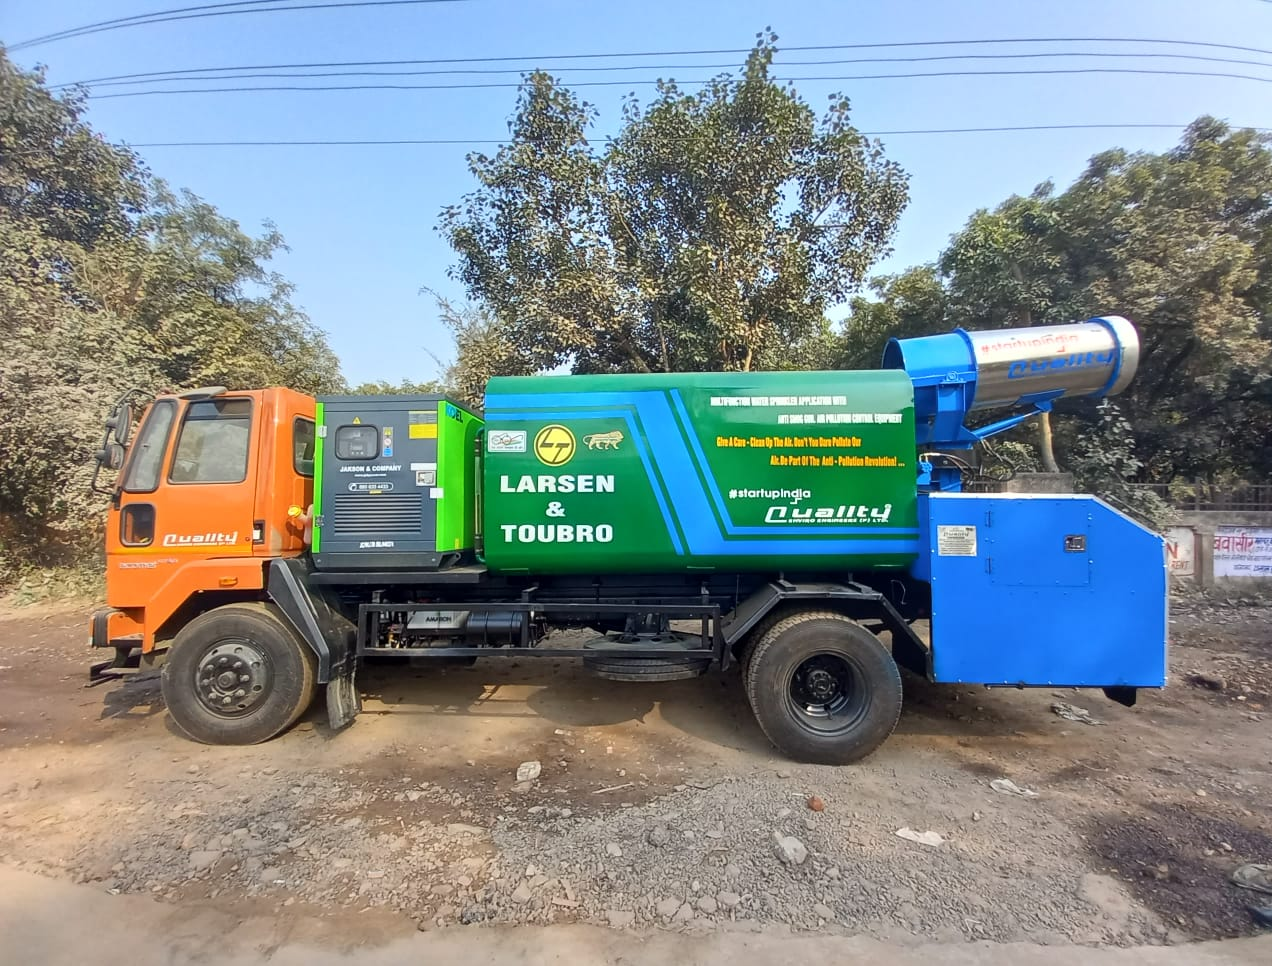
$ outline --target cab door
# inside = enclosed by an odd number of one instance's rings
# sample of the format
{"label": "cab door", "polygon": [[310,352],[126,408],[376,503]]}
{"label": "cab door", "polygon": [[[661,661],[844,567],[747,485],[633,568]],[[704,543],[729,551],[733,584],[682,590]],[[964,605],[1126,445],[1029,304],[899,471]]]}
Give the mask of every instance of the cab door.
{"label": "cab door", "polygon": [[174,435],[167,471],[156,542],[161,550],[224,557],[252,555],[254,542],[261,540],[260,527],[253,514],[258,460],[257,447],[252,445],[254,422],[260,418],[258,394],[225,395],[189,402],[182,413]]}
{"label": "cab door", "polygon": [[255,523],[262,529],[253,551],[259,557],[289,556],[300,553],[307,547],[312,517],[316,448],[315,403],[313,398],[288,389],[275,388],[263,391],[260,416],[259,469],[257,476]]}
{"label": "cab door", "polygon": [[241,393],[210,396],[160,398],[152,405],[132,445],[109,520],[107,533],[108,601],[113,607],[145,607],[183,563],[198,559],[251,556],[254,536],[253,501],[258,460],[252,438],[259,407],[258,393]]}

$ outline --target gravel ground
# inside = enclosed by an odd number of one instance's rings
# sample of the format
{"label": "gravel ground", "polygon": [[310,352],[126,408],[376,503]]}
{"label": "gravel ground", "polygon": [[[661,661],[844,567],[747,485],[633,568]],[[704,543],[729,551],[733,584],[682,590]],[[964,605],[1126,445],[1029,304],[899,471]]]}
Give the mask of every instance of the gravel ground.
{"label": "gravel ground", "polygon": [[[777,756],[754,727],[734,680],[710,678],[664,686],[597,684],[574,666],[473,668],[443,673],[382,668],[363,676],[368,712],[346,733],[327,734],[319,712],[280,740],[248,749],[208,748],[181,740],[167,728],[155,680],[84,689],[81,614],[0,617],[9,648],[0,686],[0,863],[121,893],[144,893],[194,909],[207,902],[247,914],[397,916],[420,928],[572,922],[635,930],[838,932],[900,942],[1168,943],[1253,932],[1245,895],[1226,879],[1240,862],[1272,860],[1266,805],[1272,762],[1264,719],[1272,658],[1272,608],[1193,602],[1175,614],[1174,685],[1127,710],[1086,692],[1008,692],[907,683],[907,707],[896,735],[870,760],[847,769],[794,765]],[[989,785],[1001,777],[1038,793],[1035,798],[999,793]],[[1056,716],[1058,703],[1087,710],[1100,726]],[[901,838],[900,829],[940,836],[936,846]],[[518,782],[518,766],[538,760],[539,777]]]}
{"label": "gravel ground", "polygon": [[[280,777],[277,769],[240,771],[228,785],[194,772],[146,792],[146,804],[120,797],[93,812],[113,836],[82,841],[65,861],[78,881],[98,882],[110,892],[151,892],[173,901],[233,896],[290,903],[383,906],[409,915],[421,924],[581,921],[619,926],[650,925],[699,930],[717,923],[784,924],[799,930],[852,931],[887,939],[910,933],[950,941],[974,939],[1127,944],[1167,939],[1167,929],[1148,912],[1133,910],[1112,879],[1091,873],[1075,855],[1074,834],[1038,801],[998,795],[985,787],[974,811],[911,800],[902,808],[909,821],[944,836],[936,848],[898,838],[898,802],[859,790],[882,780],[885,769],[870,765],[871,775],[816,769],[718,781],[705,789],[684,784],[646,805],[606,807],[587,817],[558,805],[528,804],[545,797],[535,786],[482,804],[430,783],[391,787],[324,776]],[[43,866],[38,842],[26,838],[2,847],[0,860],[26,868]],[[809,808],[810,789],[826,804],[820,813]],[[225,795],[236,783],[253,788],[249,794]]]}

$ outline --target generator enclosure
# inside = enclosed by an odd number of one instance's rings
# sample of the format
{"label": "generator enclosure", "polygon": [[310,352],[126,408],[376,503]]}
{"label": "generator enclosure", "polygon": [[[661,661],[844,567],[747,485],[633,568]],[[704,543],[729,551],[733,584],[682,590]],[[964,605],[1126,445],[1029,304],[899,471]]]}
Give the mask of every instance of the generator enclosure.
{"label": "generator enclosure", "polygon": [[733,573],[906,568],[918,553],[913,385],[905,371],[700,373],[494,378],[487,384],[484,465],[484,561],[492,571],[504,573],[647,574],[721,571]]}
{"label": "generator enclosure", "polygon": [[457,401],[442,395],[319,396],[316,402],[317,435],[312,553],[315,568],[347,570],[403,570],[452,566],[471,558],[476,546],[480,481],[475,474],[476,441],[483,425],[480,416]]}

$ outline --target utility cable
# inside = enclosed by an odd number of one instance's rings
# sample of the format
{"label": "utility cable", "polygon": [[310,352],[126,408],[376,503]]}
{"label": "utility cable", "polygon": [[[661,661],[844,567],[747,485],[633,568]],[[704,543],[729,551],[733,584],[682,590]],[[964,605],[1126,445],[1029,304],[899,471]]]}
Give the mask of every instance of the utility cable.
{"label": "utility cable", "polygon": [[[1272,83],[1272,77],[1226,72],[1125,68],[1057,68],[998,71],[951,71],[825,76],[774,77],[775,82],[831,82],[960,77],[993,77],[1059,75],[1126,75],[1224,78]],[[521,88],[521,82],[487,82],[481,83],[435,84],[277,85],[139,90],[102,94],[88,94],[94,100],[160,95],[223,93],[257,93],[271,91],[323,91],[509,89]],[[647,86],[660,83],[660,79],[623,79],[619,80],[584,81],[564,85],[571,88],[627,86]],[[713,78],[679,80],[677,84],[712,84]]]}
{"label": "utility cable", "polygon": [[[256,64],[221,67],[190,68],[106,76],[76,81],[75,85],[91,85],[109,81],[132,80],[221,72],[327,68],[414,66],[453,64],[508,63],[519,61],[543,62],[644,57],[668,57],[749,54],[750,48],[714,49],[504,56],[273,64]],[[792,46],[779,48],[777,53],[861,50],[969,45],[1033,44],[1049,43],[1121,43],[1170,45],[1179,47],[1227,50],[1272,56],[1272,49],[1198,41],[1142,38],[1091,37],[1044,37],[1040,38],[989,38],[966,40],[917,41]]]}
{"label": "utility cable", "polygon": [[[1168,59],[1272,68],[1272,62],[1188,54],[1154,53],[1062,52],[1056,53],[982,54],[960,54],[908,57],[859,58],[819,60],[782,61],[774,64],[784,68],[810,66],[838,66],[854,64],[891,63],[914,63],[938,61],[1047,59],[1058,58]],[[526,73],[525,68],[447,68],[442,69],[376,71],[365,70],[293,71],[282,73],[246,73],[209,76],[157,77],[144,80],[103,81],[92,84],[93,89],[120,87],[162,82],[349,77],[458,76],[520,74]],[[622,70],[685,70],[736,69],[737,63],[685,64],[646,64],[591,66],[565,66],[548,72],[606,72]],[[80,85],[74,84],[60,84],[50,89],[61,89]]]}
{"label": "utility cable", "polygon": [[[215,147],[277,147],[410,146],[454,145],[487,146],[507,144],[509,139],[405,139],[354,139],[189,141],[171,142],[145,142],[126,145],[130,148]],[[973,134],[1016,132],[1113,129],[1159,129],[1184,130],[1188,124],[1136,123],[1093,123],[1089,124],[1067,124],[884,130],[858,132],[867,137],[918,135]],[[693,139],[659,138],[660,142],[679,142]],[[1272,132],[1272,128],[1252,128],[1260,132]]]}
{"label": "utility cable", "polygon": [[[58,41],[131,27],[168,22],[216,17],[277,12],[345,8],[379,7],[464,2],[468,0],[344,0],[340,2],[267,6],[263,4],[279,0],[239,0],[239,2],[204,5],[160,11],[89,24],[32,38],[10,45],[9,51],[17,51]],[[243,9],[223,9],[219,8],[247,8]]]}

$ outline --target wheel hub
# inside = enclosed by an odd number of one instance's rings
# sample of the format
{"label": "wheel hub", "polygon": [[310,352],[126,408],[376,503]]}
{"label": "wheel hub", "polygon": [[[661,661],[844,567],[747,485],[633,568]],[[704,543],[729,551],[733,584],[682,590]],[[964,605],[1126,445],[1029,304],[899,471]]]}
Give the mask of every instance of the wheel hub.
{"label": "wheel hub", "polygon": [[253,642],[243,639],[219,641],[209,649],[196,668],[196,692],[202,704],[216,715],[223,717],[238,717],[251,712],[271,691],[273,680],[272,669],[266,654]]}
{"label": "wheel hub", "polygon": [[822,668],[815,668],[808,672],[805,681],[805,686],[810,695],[818,701],[825,702],[834,697],[839,688],[838,683],[833,675],[828,671]]}
{"label": "wheel hub", "polygon": [[842,655],[831,652],[823,652],[809,657],[797,666],[789,680],[788,697],[791,709],[803,727],[821,734],[835,734],[850,730],[865,713],[870,701],[868,692],[862,685],[854,663]]}

